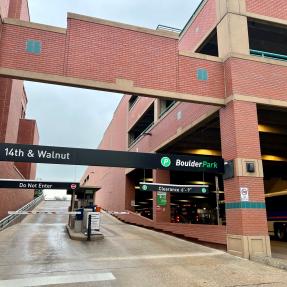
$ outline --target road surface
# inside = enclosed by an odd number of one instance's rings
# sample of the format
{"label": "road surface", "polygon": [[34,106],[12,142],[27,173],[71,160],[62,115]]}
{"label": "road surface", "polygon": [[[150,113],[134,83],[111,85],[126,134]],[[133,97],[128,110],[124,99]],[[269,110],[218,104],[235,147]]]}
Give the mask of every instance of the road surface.
{"label": "road surface", "polygon": [[[163,286],[182,287],[210,287],[249,287],[253,286],[260,287],[286,287],[287,277],[287,272],[231,256],[221,251],[205,247],[153,231],[121,223],[109,215],[103,215],[102,228],[105,237],[102,241],[82,242],[70,240],[64,227],[67,222],[67,216],[45,215],[30,215],[22,223],[7,229],[0,233],[0,287],[46,286],[55,287],[95,287],[109,286],[116,287],[159,287]],[[50,209],[62,211],[67,209],[67,202],[47,201],[40,204],[37,209],[44,210]]]}

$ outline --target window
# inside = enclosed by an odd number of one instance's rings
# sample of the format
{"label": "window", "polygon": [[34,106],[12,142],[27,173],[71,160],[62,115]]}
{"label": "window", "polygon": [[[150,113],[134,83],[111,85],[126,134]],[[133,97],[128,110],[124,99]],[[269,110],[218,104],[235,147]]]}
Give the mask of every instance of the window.
{"label": "window", "polygon": [[208,71],[206,69],[202,68],[198,69],[197,70],[197,79],[201,81],[207,81],[208,79]]}
{"label": "window", "polygon": [[130,99],[129,100],[129,110],[131,110],[131,109],[135,104],[139,97],[135,95],[132,95]]}
{"label": "window", "polygon": [[35,54],[39,54],[41,53],[42,45],[41,41],[35,40],[27,40],[26,43],[26,51],[29,53]]}
{"label": "window", "polygon": [[177,102],[174,100],[160,100],[160,113],[159,117],[161,117]]}

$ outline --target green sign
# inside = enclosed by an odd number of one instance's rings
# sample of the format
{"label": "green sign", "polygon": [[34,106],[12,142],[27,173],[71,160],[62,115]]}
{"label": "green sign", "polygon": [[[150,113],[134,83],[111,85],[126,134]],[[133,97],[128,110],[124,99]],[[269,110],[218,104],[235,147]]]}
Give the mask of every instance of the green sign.
{"label": "green sign", "polygon": [[171,165],[171,161],[169,157],[162,157],[161,160],[161,164],[162,166],[167,168],[168,167]]}
{"label": "green sign", "polygon": [[157,195],[157,205],[160,206],[166,206],[167,204],[167,199],[166,197],[167,193],[165,192],[158,192]]}
{"label": "green sign", "polygon": [[139,183],[140,189],[141,191],[146,192],[161,192],[180,193],[201,194],[208,194],[209,192],[209,186],[207,185],[179,185],[171,184],[151,183],[141,182]]}

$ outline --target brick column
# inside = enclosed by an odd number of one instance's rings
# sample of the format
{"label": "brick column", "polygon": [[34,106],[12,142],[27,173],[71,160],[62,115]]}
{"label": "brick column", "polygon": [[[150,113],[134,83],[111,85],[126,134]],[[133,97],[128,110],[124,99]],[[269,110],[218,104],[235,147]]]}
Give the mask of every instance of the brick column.
{"label": "brick column", "polygon": [[[263,172],[258,127],[257,110],[256,103],[233,101],[220,110],[220,119],[222,154],[225,161],[230,160],[234,160],[235,172],[235,177],[224,181],[227,228],[227,246],[228,252],[245,258],[249,258],[253,255],[258,255],[271,256],[270,243],[268,233],[265,203],[263,179]],[[249,201],[241,201],[240,188],[249,188]],[[255,168],[254,172],[247,172],[247,163],[253,163]]]}
{"label": "brick column", "polygon": [[21,19],[20,18],[22,8],[23,0],[12,0],[11,2],[10,0],[8,15],[9,18]]}
{"label": "brick column", "polygon": [[[167,193],[167,204],[165,207],[161,207],[157,206],[157,192],[153,192],[153,219],[155,223],[166,222],[170,222],[170,193]],[[169,184],[170,182],[170,172],[165,170],[153,170],[153,181],[154,183],[158,183]]]}

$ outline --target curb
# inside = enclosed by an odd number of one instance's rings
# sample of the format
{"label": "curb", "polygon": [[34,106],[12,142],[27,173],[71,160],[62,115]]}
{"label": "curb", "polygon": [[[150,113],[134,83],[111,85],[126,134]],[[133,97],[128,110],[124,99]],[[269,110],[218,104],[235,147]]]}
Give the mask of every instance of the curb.
{"label": "curb", "polygon": [[[76,233],[67,225],[66,224],[66,229],[70,238],[73,240],[80,241],[87,241],[87,236],[82,233]],[[103,234],[99,232],[100,233],[91,236],[91,241],[95,241],[104,239],[104,235]]]}
{"label": "curb", "polygon": [[270,266],[287,271],[287,262],[286,260],[269,257],[261,257],[253,256],[255,257],[251,257],[250,260],[255,262],[260,263],[265,265]]}

